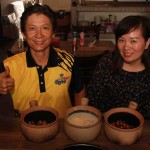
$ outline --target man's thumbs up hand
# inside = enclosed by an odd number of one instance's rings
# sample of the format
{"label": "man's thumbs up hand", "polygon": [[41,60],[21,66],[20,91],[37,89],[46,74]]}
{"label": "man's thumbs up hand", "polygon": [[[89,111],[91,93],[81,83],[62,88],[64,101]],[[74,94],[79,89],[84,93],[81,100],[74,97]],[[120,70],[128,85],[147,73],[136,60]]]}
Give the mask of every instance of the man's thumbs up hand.
{"label": "man's thumbs up hand", "polygon": [[14,88],[14,79],[10,77],[10,72],[9,67],[6,66],[5,69],[5,71],[1,73],[0,74],[0,94],[7,94],[10,90]]}

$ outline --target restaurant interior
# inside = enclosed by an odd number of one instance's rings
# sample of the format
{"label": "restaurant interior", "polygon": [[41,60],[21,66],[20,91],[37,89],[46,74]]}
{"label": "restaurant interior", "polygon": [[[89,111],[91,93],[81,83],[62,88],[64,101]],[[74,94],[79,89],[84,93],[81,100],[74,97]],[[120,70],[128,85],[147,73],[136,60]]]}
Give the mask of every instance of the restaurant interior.
{"label": "restaurant interior", "polygon": [[[99,55],[105,50],[113,50],[115,42],[114,33],[115,27],[119,21],[125,16],[135,14],[137,14],[149,16],[149,0],[139,0],[135,1],[135,0],[129,2],[122,0],[86,0],[66,0],[65,4],[59,0],[50,0],[52,1],[44,0],[12,0],[4,1],[6,0],[1,0],[0,5],[1,5],[0,9],[0,18],[1,16],[0,23],[0,47],[1,61],[7,56],[13,55],[12,54],[13,49],[17,49],[18,39],[23,41],[23,44],[26,44],[21,34],[19,25],[20,21],[20,17],[25,8],[36,3],[46,4],[52,7],[57,14],[57,28],[55,34],[56,37],[54,41],[55,46],[60,46],[60,45],[68,51],[72,51],[72,43],[70,43],[73,38],[73,32],[77,31],[78,51],[80,58],[85,56],[86,54],[87,60],[81,62],[82,66],[81,69],[92,72],[98,60],[91,57],[94,55]],[[83,47],[80,46],[79,43],[80,36],[79,35],[82,30],[85,34],[85,46]],[[87,43],[96,41],[96,47],[92,52],[91,50],[87,51],[83,51],[89,49]],[[88,67],[83,65],[88,63],[85,61],[92,61],[93,66]],[[102,41],[105,41],[103,48],[100,48],[103,50],[97,50]],[[87,83],[90,77],[86,78]],[[79,49],[83,49],[81,53]],[[68,45],[64,43],[69,43]],[[54,2],[58,1],[58,3]]]}
{"label": "restaurant interior", "polygon": [[[1,0],[0,3],[0,61],[3,61],[4,59],[22,51],[26,51],[27,44],[24,40],[21,34],[19,26],[20,17],[22,13],[27,7],[36,3],[46,4],[54,8],[56,12],[57,16],[57,27],[55,35],[55,40],[53,41],[53,45],[64,49],[69,52],[73,53],[78,60],[79,64],[79,68],[84,78],[85,83],[87,85],[92,76],[94,70],[98,61],[104,52],[108,51],[112,52],[115,48],[115,41],[114,32],[115,28],[120,20],[125,16],[132,14],[136,14],[143,15],[150,17],[150,0]],[[11,99],[9,95],[2,95],[0,99],[1,100],[0,109],[0,118],[7,124],[12,124],[7,127],[0,123],[0,149],[44,149],[53,149],[59,150],[65,145],[71,144],[75,144],[77,142],[74,142],[65,136],[62,130],[62,122],[60,132],[56,137],[56,139],[49,142],[38,144],[33,143],[26,140],[19,130],[17,129],[18,125],[16,125],[18,122],[10,120],[3,120],[4,116],[8,116],[12,117],[13,111],[13,105]],[[150,123],[148,120],[145,124],[145,128],[143,132],[144,135],[140,141],[135,144],[128,146],[122,146],[114,144],[108,141],[105,137],[103,131],[101,134],[103,135],[88,144],[100,145],[105,148],[109,150],[143,150],[148,150],[150,147]],[[73,48],[73,33],[75,30],[77,33],[77,48],[74,52]],[[85,36],[85,41],[84,46],[80,46],[80,32],[84,30]],[[20,40],[22,41],[20,46]],[[4,129],[7,132],[3,132]]]}

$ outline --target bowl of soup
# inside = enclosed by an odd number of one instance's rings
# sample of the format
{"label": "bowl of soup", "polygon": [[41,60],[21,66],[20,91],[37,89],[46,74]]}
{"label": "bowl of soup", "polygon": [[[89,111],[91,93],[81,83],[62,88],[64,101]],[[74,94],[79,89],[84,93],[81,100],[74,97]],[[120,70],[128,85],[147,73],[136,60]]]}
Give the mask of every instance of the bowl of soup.
{"label": "bowl of soup", "polygon": [[[136,109],[137,105],[135,102],[130,102],[129,107],[127,108],[122,107],[116,108],[111,109],[104,114],[104,132],[108,140],[109,140],[114,143],[121,145],[129,145],[133,144],[141,139],[143,131],[144,119],[142,115],[137,111],[134,109]],[[136,107],[134,108],[135,107],[131,107],[135,105]]]}
{"label": "bowl of soup", "polygon": [[33,142],[39,143],[40,142],[44,142],[53,139],[57,134],[59,130],[59,123],[58,114],[56,110],[55,109],[44,106],[38,106],[38,104],[36,100],[34,100],[30,102],[30,108],[26,110],[21,113],[21,129],[24,136],[29,140]]}
{"label": "bowl of soup", "polygon": [[67,136],[72,140],[78,142],[88,142],[94,140],[99,134],[101,130],[101,114],[99,110],[93,107],[85,105],[78,105],[80,106],[75,106],[68,109],[65,114],[64,119],[64,130]]}

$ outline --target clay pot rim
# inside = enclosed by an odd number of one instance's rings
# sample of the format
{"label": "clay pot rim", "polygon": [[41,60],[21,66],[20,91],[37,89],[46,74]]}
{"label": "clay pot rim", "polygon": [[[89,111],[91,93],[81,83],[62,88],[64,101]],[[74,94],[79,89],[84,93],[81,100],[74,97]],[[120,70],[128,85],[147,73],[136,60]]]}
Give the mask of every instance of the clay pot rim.
{"label": "clay pot rim", "polygon": [[[81,106],[76,106],[69,108],[66,112],[64,117],[64,121],[68,124],[73,127],[85,129],[95,126],[101,122],[102,116],[101,112],[97,109],[93,107],[89,106],[85,106],[79,105]],[[98,119],[99,120],[95,123],[91,125],[87,126],[80,126],[72,124],[67,121],[68,116],[72,113],[76,111],[81,111],[79,110],[83,111],[81,110],[85,111],[83,110],[91,112],[92,114],[96,115],[96,116]]]}
{"label": "clay pot rim", "polygon": [[[59,121],[58,113],[55,109],[45,106],[33,106],[35,107],[31,107],[25,110],[21,113],[21,118],[20,116],[21,122],[22,124],[23,122],[23,124],[32,128],[43,128],[51,126],[55,124]],[[55,121],[52,122],[45,125],[32,125],[25,122],[24,119],[27,114],[34,112],[36,112],[37,111],[46,111],[50,112],[55,115],[56,118]]]}
{"label": "clay pot rim", "polygon": [[[115,108],[111,109],[104,113],[104,122],[110,127],[116,130],[117,130],[125,132],[131,132],[137,130],[141,128],[143,128],[144,123],[144,119],[142,115],[137,111],[129,108],[119,107],[117,108]],[[140,125],[139,126],[132,129],[121,129],[111,125],[108,123],[108,118],[112,115],[116,113],[123,113],[121,112],[126,113],[128,113],[133,115],[139,119],[140,123]],[[121,111],[119,110],[122,109]]]}

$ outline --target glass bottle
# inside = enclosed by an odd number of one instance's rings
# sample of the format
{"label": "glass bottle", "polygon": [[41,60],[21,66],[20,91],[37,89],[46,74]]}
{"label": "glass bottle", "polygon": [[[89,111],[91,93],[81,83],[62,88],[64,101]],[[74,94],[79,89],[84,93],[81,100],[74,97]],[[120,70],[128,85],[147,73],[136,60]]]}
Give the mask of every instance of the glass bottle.
{"label": "glass bottle", "polygon": [[82,30],[82,32],[80,32],[80,46],[84,46],[84,42],[85,34]]}
{"label": "glass bottle", "polygon": [[72,42],[73,46],[73,51],[74,53],[77,49],[77,32],[75,30],[73,33],[73,44]]}

